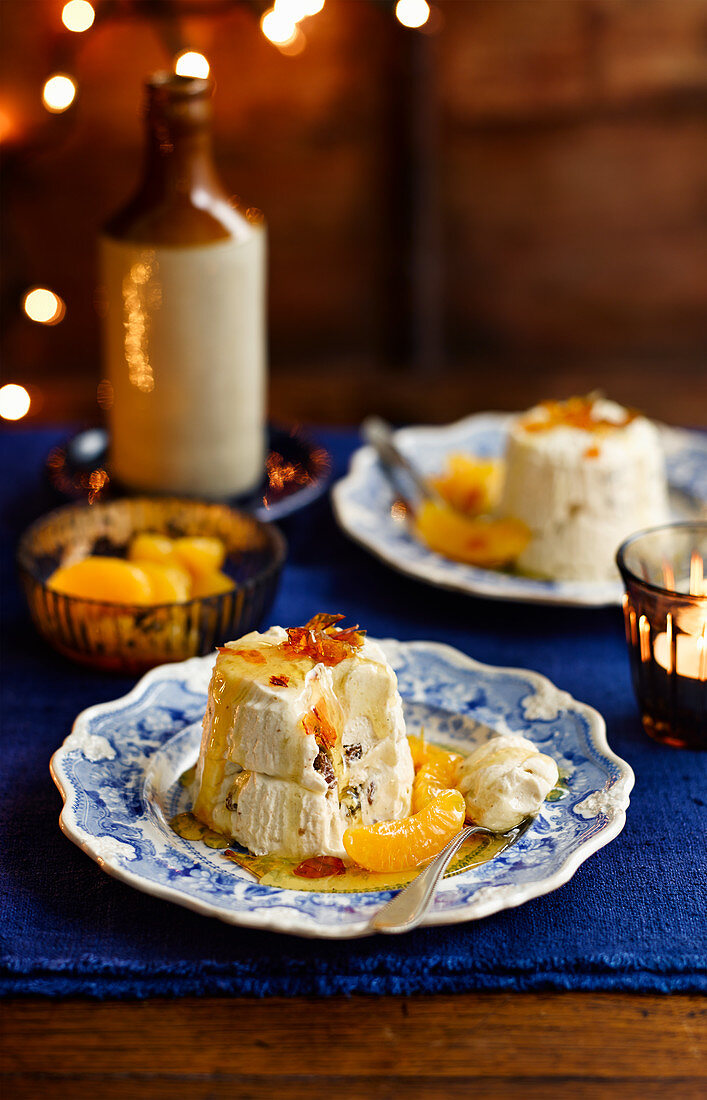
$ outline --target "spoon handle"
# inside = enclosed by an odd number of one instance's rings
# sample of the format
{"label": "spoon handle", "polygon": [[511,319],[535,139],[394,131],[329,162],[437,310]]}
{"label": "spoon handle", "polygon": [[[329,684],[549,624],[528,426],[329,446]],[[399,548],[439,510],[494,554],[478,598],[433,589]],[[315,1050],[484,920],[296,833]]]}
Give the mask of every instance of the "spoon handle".
{"label": "spoon handle", "polygon": [[487,828],[476,825],[467,826],[454,836],[442,850],[419,875],[376,913],[371,920],[369,926],[372,931],[394,934],[409,931],[421,922],[429,906],[438,883],[453,856],[467,837],[473,833],[503,837],[507,842],[500,851],[506,851],[521,839],[536,819],[536,815],[532,814],[507,833],[497,834]]}
{"label": "spoon handle", "polygon": [[424,917],[437,885],[452,858],[468,835],[474,832],[491,832],[476,826],[467,826],[454,836],[442,850],[418,876],[375,914],[370,923],[370,927],[374,931],[393,934],[407,931],[417,926]]}
{"label": "spoon handle", "polygon": [[361,433],[365,441],[375,449],[382,463],[391,471],[402,470],[411,480],[417,492],[422,499],[432,498],[436,495],[422,476],[420,472],[399,449],[394,441],[394,434],[389,424],[381,418],[376,416],[370,416],[364,420],[361,426]]}

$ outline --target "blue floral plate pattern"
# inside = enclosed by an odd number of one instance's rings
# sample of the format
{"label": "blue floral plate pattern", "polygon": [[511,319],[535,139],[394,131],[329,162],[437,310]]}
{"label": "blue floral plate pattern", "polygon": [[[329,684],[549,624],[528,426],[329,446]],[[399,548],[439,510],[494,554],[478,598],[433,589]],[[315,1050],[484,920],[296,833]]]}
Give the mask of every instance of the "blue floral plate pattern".
{"label": "blue floral plate pattern", "polygon": [[[353,539],[395,569],[437,586],[489,598],[571,606],[603,606],[620,604],[623,590],[619,577],[609,582],[546,581],[454,562],[428,549],[411,534],[408,523],[390,511],[396,494],[372,447],[364,446],[354,454],[348,474],[333,487],[332,499],[338,524]],[[486,457],[502,457],[513,414],[481,413],[444,427],[409,427],[395,433],[396,443],[424,475],[442,472],[447,454],[458,450]],[[665,454],[674,518],[685,519],[707,515],[707,436],[697,432],[657,425]]]}
{"label": "blue floral plate pattern", "polygon": [[[81,712],[69,737],[51,759],[51,773],[65,801],[60,820],[62,831],[110,874],[147,893],[234,924],[311,937],[348,939],[369,934],[369,918],[392,895],[391,891],[339,894],[283,890],[261,885],[219,851],[177,836],[167,824],[173,815],[189,808],[189,795],[177,780],[196,760],[213,656],[152,669],[126,697]],[[424,923],[434,925],[477,919],[552,891],[567,882],[582,862],[621,832],[634,778],[630,767],[608,748],[602,716],[534,672],[485,666],[446,645],[388,640],[381,643],[397,674],[409,733],[425,730],[425,737],[469,751],[493,732],[524,734],[556,759],[567,789],[560,800],[545,803],[538,819],[517,845],[490,861],[444,880]]]}

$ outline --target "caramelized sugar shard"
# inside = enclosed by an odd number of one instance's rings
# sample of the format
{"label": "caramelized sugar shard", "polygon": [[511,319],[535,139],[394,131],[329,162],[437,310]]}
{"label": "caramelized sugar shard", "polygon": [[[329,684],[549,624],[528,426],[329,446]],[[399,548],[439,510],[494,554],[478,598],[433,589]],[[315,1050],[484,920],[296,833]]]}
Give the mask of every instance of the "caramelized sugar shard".
{"label": "caramelized sugar shard", "polygon": [[362,645],[365,632],[356,627],[341,629],[335,625],[345,617],[339,614],[333,615],[319,612],[305,626],[287,629],[288,641],[282,644],[281,650],[284,654],[307,657],[316,662],[333,667],[352,655],[353,651]]}
{"label": "caramelized sugar shard", "polygon": [[544,432],[561,425],[588,431],[595,431],[606,428],[624,427],[640,415],[637,411],[631,408],[625,409],[623,417],[617,421],[594,415],[595,395],[569,398],[565,401],[547,400],[540,403],[540,407],[544,408],[548,414],[545,419],[526,422],[523,428],[528,432]]}
{"label": "caramelized sugar shard", "polygon": [[293,871],[294,876],[313,879],[329,877],[335,875],[343,875],[346,871],[345,863],[339,857],[329,856],[320,856],[307,859],[298,864]]}
{"label": "caramelized sugar shard", "polygon": [[318,631],[325,630],[346,618],[343,614],[317,613],[300,629]]}
{"label": "caramelized sugar shard", "polygon": [[306,712],[302,718],[302,723],[307,734],[313,735],[319,747],[336,745],[337,737],[336,732],[328,717],[322,700],[310,711]]}

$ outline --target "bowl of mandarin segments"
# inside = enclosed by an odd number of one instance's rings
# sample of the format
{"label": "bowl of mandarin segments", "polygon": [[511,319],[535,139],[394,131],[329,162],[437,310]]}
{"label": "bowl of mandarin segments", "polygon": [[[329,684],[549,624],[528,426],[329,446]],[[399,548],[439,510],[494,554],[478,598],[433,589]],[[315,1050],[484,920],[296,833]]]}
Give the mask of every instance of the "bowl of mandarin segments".
{"label": "bowl of mandarin segments", "polygon": [[288,547],[278,528],[221,504],[175,498],[132,498],[104,504],[66,506],[38,519],[21,537],[17,556],[19,572],[33,622],[41,635],[63,655],[98,668],[135,673],[163,663],[208,653],[221,643],[255,629],[263,620],[273,600]]}

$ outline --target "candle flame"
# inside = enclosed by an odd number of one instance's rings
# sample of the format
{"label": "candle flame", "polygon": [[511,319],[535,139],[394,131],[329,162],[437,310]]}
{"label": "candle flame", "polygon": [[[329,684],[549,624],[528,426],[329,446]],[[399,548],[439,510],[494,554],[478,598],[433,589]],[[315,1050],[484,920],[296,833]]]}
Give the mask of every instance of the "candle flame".
{"label": "candle flame", "polygon": [[691,595],[705,595],[704,572],[704,564],[703,559],[697,551],[693,549],[690,562],[690,574],[689,591]]}

